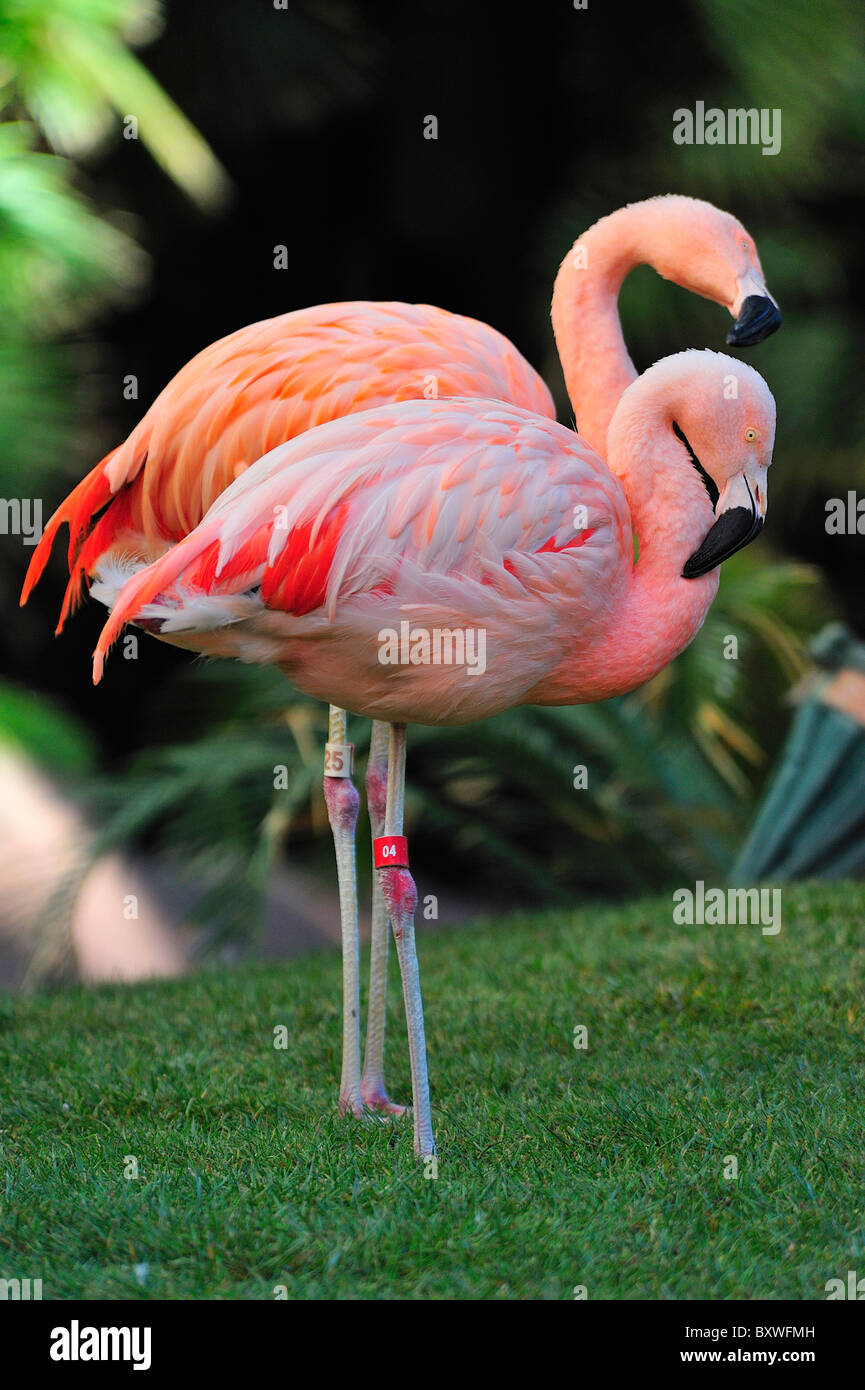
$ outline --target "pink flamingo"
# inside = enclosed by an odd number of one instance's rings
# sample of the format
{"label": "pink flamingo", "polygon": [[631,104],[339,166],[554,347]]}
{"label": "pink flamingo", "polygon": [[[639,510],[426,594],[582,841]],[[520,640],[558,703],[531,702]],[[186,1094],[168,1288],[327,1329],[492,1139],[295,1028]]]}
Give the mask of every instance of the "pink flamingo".
{"label": "pink flamingo", "polygon": [[[482,323],[427,306],[358,302],[303,309],[245,328],[213,344],[190,361],[166,387],[128,438],[88,474],[51,517],[32,559],[22,594],[23,603],[37,581],[62,523],[70,525],[69,580],[57,631],[78,603],[83,585],[125,556],[150,563],[193,529],[227,485],[273,446],[334,418],[387,403],[433,395],[501,399],[554,419],[554,406],[545,384],[507,339]],[[616,305],[621,282],[633,266],[648,262],[663,275],[726,307],[737,319],[727,340],[746,347],[777,328],[781,316],[765,285],[753,240],[734,217],[698,200],[671,195],[628,206],[601,220],[577,241],[562,263],[553,294],[552,317],[572,404],[583,433],[603,455],[605,431],[622,391],[637,376],[624,343]],[[345,1108],[400,1112],[387,1096],[383,1075],[384,1022],[388,932],[381,892],[374,892],[367,1036],[362,1075],[360,1071],[359,991],[354,836],[359,800],[353,784],[344,710],[331,707],[324,789],[337,850],[344,954],[344,1044],[340,1098]],[[366,781],[373,834],[381,835],[387,774],[387,727],[375,722]]]}
{"label": "pink flamingo", "polygon": [[579,433],[602,457],[606,457],[606,431],[623,391],[638,376],[624,342],[618,311],[618,295],[625,277],[638,265],[648,264],[666,279],[726,307],[735,319],[726,343],[742,348],[760,343],[780,326],[781,316],[776,302],[767,290],[755,243],[736,218],[701,200],[669,195],[631,204],[601,219],[579,238],[561,264],[553,290],[552,319],[559,354]]}
{"label": "pink flamingo", "polygon": [[[193,532],[159,560],[125,579],[130,566],[116,563],[93,590],[112,610],[94,654],[94,681],[101,679],[104,655],[127,621],[137,622],[193,649],[278,666],[307,694],[391,725],[384,833],[375,840],[375,861],[397,946],[408,1025],[416,1154],[435,1153],[414,922],[417,895],[402,831],[406,723],[463,724],[520,704],[581,704],[624,693],[649,680],[694,638],[717,591],[719,563],[754,538],[763,525],[775,426],[774,400],[759,374],[722,354],[691,351],[658,362],[625,390],[609,424],[607,464],[576,434],[542,416],[502,403],[461,399],[398,404],[345,417],[274,449],[225,491]],[[466,662],[469,642],[484,664]]]}

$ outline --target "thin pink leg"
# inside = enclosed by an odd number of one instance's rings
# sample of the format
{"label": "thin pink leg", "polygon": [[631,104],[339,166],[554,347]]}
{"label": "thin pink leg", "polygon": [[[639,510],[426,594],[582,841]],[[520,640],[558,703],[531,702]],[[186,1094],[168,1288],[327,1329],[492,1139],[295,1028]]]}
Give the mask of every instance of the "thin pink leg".
{"label": "thin pink leg", "polygon": [[329,735],[325,766],[335,770],[336,775],[324,775],[324,792],[336,853],[340,907],[343,962],[343,1030],[342,1067],[339,1098],[339,1111],[362,1115],[360,1068],[360,1020],[358,910],[355,851],[355,834],[360,797],[347,771],[346,715],[343,710],[331,706],[329,718]]}
{"label": "thin pink leg", "polygon": [[[414,917],[417,901],[417,890],[409,869],[398,861],[394,864],[383,863],[376,871],[381,877],[383,894],[394,935],[401,971],[407,1023],[413,1095],[414,1146],[416,1156],[420,1158],[434,1155],[436,1151],[432,1125],[423,1013],[415,938]],[[393,724],[390,731],[385,838],[402,843],[405,770],[405,724]]]}
{"label": "thin pink leg", "polygon": [[[407,1107],[390,1100],[384,1082],[384,1049],[389,940],[389,923],[380,874],[374,871],[373,888],[369,996],[364,1064],[361,1082],[361,1094],[364,1105],[381,1113],[397,1116],[404,1114]],[[383,835],[386,815],[389,725],[376,721],[373,725],[366,779],[368,809],[373,839]]]}

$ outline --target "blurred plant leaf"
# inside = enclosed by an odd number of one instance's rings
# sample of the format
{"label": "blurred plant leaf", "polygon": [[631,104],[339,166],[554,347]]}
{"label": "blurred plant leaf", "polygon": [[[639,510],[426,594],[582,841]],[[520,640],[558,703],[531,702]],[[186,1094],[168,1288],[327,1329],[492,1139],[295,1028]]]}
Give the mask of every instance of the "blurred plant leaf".
{"label": "blurred plant leaf", "polygon": [[128,293],[141,283],[145,261],[142,253],[131,238],[98,215],[69,187],[67,163],[57,157],[32,150],[33,129],[19,123],[0,125],[0,308],[5,336],[13,326],[34,330],[39,337],[80,320],[109,293]]}
{"label": "blurred plant leaf", "polygon": [[94,742],[88,730],[46,696],[2,682],[0,686],[0,739],[22,751],[50,772],[71,775],[90,774],[93,770],[95,759]]}
{"label": "blurred plant leaf", "polygon": [[55,152],[77,158],[92,151],[115,125],[114,116],[135,118],[137,135],[172,180],[204,209],[212,210],[222,204],[230,187],[227,176],[205,141],[129,49],[129,43],[154,37],[160,26],[158,8],[130,0],[4,0],[0,12],[0,40],[3,56],[1,104],[16,104],[33,115]]}

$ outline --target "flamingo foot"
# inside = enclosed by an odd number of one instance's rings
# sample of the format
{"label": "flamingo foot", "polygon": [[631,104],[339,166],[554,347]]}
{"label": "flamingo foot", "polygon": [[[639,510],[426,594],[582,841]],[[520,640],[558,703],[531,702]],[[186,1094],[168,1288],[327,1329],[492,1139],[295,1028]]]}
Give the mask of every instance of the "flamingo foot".
{"label": "flamingo foot", "polygon": [[342,1116],[346,1116],[350,1115],[358,1119],[363,1118],[365,1111],[363,1102],[356,1096],[347,1095],[340,1093],[338,1104],[338,1113]]}
{"label": "flamingo foot", "polygon": [[372,1086],[362,1081],[361,1093],[364,1106],[382,1116],[397,1118],[409,1113],[411,1107],[392,1101],[382,1086]]}

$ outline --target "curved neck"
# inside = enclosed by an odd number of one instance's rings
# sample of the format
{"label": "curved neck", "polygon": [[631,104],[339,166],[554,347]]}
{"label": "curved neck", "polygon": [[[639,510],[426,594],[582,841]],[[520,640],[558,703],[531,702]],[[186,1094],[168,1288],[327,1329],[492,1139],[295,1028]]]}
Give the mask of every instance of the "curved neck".
{"label": "curved neck", "polygon": [[669,215],[662,199],[627,206],[600,220],[579,238],[563,260],[555,282],[552,303],[552,323],[567,388],[580,435],[605,459],[607,455],[607,429],[623,392],[638,376],[625,344],[618,311],[618,298],[622,283],[631,270],[641,264],[655,265],[655,249]]}
{"label": "curved neck", "polygon": [[719,569],[694,580],[682,578],[682,566],[704,539],[715,517],[702,481],[688,462],[667,474],[659,452],[654,460],[660,464],[640,502],[629,490],[629,501],[640,554],[631,571],[614,623],[593,647],[590,659],[603,674],[603,698],[632,691],[652,678],[688,646],[701,627],[719,586]]}
{"label": "curved neck", "polygon": [[568,645],[558,666],[525,701],[529,703],[564,704],[599,700],[630,692],[649,680],[686,648],[700,629],[718,588],[719,570],[693,580],[681,578],[683,565],[704,539],[715,517],[703,482],[672,431],[673,411],[661,401],[646,403],[638,386],[618,408],[610,433],[609,469],[623,485],[639,550],[637,562],[630,564],[630,550],[622,559],[622,577],[600,629],[588,642],[578,634]]}

